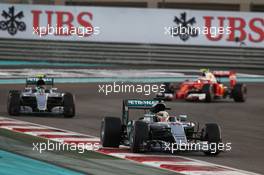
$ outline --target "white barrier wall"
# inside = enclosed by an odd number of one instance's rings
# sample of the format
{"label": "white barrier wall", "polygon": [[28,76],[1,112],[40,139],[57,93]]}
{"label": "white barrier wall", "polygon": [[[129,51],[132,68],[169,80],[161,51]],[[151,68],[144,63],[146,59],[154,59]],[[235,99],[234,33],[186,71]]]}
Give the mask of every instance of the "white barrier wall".
{"label": "white barrier wall", "polygon": [[[114,8],[99,7],[55,6],[3,4],[0,4],[0,37],[5,38],[56,40],[70,40],[87,41],[110,42],[142,43],[163,44],[196,45],[224,46],[247,47],[264,47],[264,13],[255,13],[206,11],[159,9]],[[84,29],[86,33],[83,33]]]}

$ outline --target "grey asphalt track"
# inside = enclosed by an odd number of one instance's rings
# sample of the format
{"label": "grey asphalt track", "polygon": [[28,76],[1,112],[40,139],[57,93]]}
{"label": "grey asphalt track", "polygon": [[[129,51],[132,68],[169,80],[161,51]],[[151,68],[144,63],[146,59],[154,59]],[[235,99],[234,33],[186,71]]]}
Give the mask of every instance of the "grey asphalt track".
{"label": "grey asphalt track", "polygon": [[[226,142],[232,142],[232,151],[223,153],[216,157],[207,157],[200,153],[180,153],[180,155],[192,158],[228,166],[258,173],[264,173],[264,168],[263,164],[264,160],[264,117],[264,84],[248,84],[248,99],[246,103],[236,103],[231,100],[222,100],[208,104],[202,103],[196,103],[181,101],[173,102],[169,102],[168,106],[172,108],[170,114],[187,114],[189,119],[195,121],[200,122],[201,124],[213,122],[217,123],[221,126],[223,139]],[[98,92],[98,84],[58,84],[57,86],[59,89],[71,92],[76,95],[76,109],[77,113],[75,118],[70,119],[66,119],[62,117],[54,116],[24,116],[12,117],[17,119],[55,127],[92,135],[99,136],[100,122],[104,116],[121,116],[122,99],[127,98],[133,98],[148,99],[154,96],[145,96],[141,94],[130,93],[126,93],[105,95]],[[8,116],[6,110],[6,101],[9,89],[21,89],[24,85],[0,85],[0,116]],[[137,113],[133,114],[138,118]]]}

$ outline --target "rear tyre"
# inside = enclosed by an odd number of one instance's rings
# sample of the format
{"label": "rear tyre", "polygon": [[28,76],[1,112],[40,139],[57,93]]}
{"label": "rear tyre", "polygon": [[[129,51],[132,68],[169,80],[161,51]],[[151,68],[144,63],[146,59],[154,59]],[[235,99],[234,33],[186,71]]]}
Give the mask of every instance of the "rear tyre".
{"label": "rear tyre", "polygon": [[64,109],[63,114],[65,118],[71,118],[75,116],[75,107],[74,98],[72,94],[70,93],[65,93],[63,97],[63,105]]}
{"label": "rear tyre", "polygon": [[7,108],[8,114],[14,116],[18,116],[20,113],[20,91],[16,91],[16,90],[14,91],[10,91],[8,97]]}
{"label": "rear tyre", "polygon": [[131,147],[131,151],[134,153],[138,153],[143,151],[144,150],[144,146],[143,145],[148,139],[149,132],[148,125],[146,122],[140,121],[136,121],[134,125],[133,130],[130,141]]}
{"label": "rear tyre", "polygon": [[247,88],[245,84],[236,84],[233,89],[232,94],[232,96],[235,102],[245,102],[246,100],[247,92]]}
{"label": "rear tyre", "polygon": [[213,123],[207,123],[209,124],[205,124],[204,133],[204,138],[202,139],[203,141],[207,141],[209,146],[209,149],[203,152],[207,155],[210,155],[214,156],[219,154],[220,152],[220,150],[218,148],[218,144],[222,141],[221,136],[221,132],[220,128],[217,124]]}
{"label": "rear tyre", "polygon": [[119,147],[120,143],[121,135],[121,122],[120,118],[112,117],[106,117],[102,120],[101,127],[100,138],[102,146],[105,147]]}
{"label": "rear tyre", "polygon": [[214,98],[214,94],[213,87],[211,84],[207,84],[203,85],[202,89],[202,93],[206,94],[205,95],[205,100],[203,101],[208,102],[212,102]]}

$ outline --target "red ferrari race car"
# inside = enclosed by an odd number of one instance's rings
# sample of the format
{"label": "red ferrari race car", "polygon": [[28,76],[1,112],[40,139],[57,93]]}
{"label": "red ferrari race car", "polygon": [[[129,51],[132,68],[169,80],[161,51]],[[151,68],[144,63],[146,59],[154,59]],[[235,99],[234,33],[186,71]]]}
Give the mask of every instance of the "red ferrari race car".
{"label": "red ferrari race car", "polygon": [[[233,98],[235,102],[246,102],[247,89],[246,85],[242,83],[237,83],[236,73],[232,71],[215,71],[211,72],[207,71],[203,71],[203,75],[196,80],[187,80],[183,82],[178,85],[171,83],[164,83],[165,87],[165,92],[156,94],[156,98],[161,100],[170,101],[178,99],[183,99],[193,101],[201,101],[210,102],[216,99],[224,99],[228,97]],[[229,84],[225,85],[220,81],[227,78],[229,79]]]}

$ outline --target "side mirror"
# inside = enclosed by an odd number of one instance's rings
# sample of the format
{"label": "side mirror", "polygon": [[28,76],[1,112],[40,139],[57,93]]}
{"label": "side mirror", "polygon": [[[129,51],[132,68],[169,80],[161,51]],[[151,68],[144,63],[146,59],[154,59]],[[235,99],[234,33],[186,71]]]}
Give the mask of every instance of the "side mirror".
{"label": "side mirror", "polygon": [[180,122],[184,122],[187,121],[187,115],[183,114],[179,115],[179,120]]}

